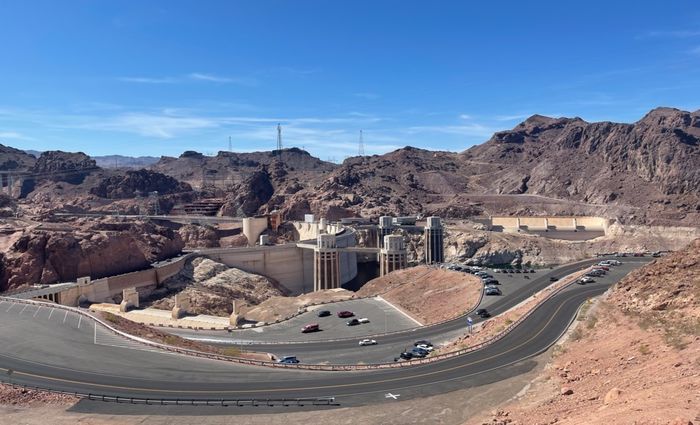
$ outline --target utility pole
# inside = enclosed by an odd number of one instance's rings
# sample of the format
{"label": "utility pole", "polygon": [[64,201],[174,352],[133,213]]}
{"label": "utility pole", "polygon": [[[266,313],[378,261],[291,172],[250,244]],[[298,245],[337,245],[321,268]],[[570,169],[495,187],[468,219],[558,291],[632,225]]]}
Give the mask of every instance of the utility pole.
{"label": "utility pole", "polygon": [[277,130],[277,151],[278,155],[281,155],[282,147],[282,130],[281,125],[282,124],[278,123]]}
{"label": "utility pole", "polygon": [[359,156],[363,156],[365,155],[363,137],[363,130],[360,130],[359,140],[358,153]]}

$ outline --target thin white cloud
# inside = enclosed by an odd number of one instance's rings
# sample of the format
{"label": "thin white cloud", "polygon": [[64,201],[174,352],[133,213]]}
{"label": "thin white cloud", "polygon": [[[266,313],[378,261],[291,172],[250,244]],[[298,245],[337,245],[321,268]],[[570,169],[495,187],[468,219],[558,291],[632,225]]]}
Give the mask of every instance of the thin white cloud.
{"label": "thin white cloud", "polygon": [[117,80],[124,82],[134,83],[149,84],[172,84],[178,82],[178,79],[170,77],[163,77],[159,78],[149,77],[121,77]]}
{"label": "thin white cloud", "polygon": [[472,118],[472,116],[467,114],[460,114],[459,117],[460,119],[465,120],[471,120]]}
{"label": "thin white cloud", "polygon": [[440,133],[444,134],[468,136],[488,137],[494,133],[495,129],[480,124],[474,123],[475,124],[463,125],[428,126],[412,126],[405,129],[408,134],[423,133]]}
{"label": "thin white cloud", "polygon": [[697,46],[689,51],[690,54],[695,55],[696,55],[700,56],[700,46]]}
{"label": "thin white cloud", "polygon": [[227,77],[206,73],[195,72],[181,77],[174,77],[170,76],[162,77],[144,77],[140,76],[132,77],[119,77],[118,80],[123,82],[143,84],[171,84],[182,83],[190,81],[207,82],[225,84],[236,84],[244,86],[257,86],[260,82],[254,78],[236,77]]}
{"label": "thin white cloud", "polygon": [[232,77],[227,77],[219,76],[211,74],[203,73],[191,73],[187,77],[193,80],[227,84],[229,83],[250,86],[254,86],[258,84],[258,81],[252,78]]}
{"label": "thin white cloud", "polygon": [[379,94],[371,92],[359,92],[357,93],[353,93],[353,96],[364,99],[369,100],[375,100],[380,98],[381,97]]}
{"label": "thin white cloud", "polygon": [[17,132],[11,131],[7,132],[0,132],[0,140],[4,139],[25,140],[33,140],[33,139],[22,134]]}
{"label": "thin white cloud", "polygon": [[650,31],[637,38],[685,38],[700,37],[700,30],[669,30],[667,31]]}
{"label": "thin white cloud", "polygon": [[510,115],[500,115],[493,118],[497,121],[503,122],[506,121],[517,121],[525,119],[532,115],[533,114],[512,114]]}

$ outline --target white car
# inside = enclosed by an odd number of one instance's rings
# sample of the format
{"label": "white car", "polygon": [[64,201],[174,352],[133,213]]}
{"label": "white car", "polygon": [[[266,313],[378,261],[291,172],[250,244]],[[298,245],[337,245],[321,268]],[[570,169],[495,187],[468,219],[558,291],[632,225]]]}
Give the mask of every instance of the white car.
{"label": "white car", "polygon": [[594,282],[594,279],[588,276],[585,276],[580,279],[580,281],[583,283],[590,283]]}
{"label": "white car", "polygon": [[622,264],[620,261],[616,260],[608,260],[608,263],[612,264],[610,265],[618,266]]}
{"label": "white car", "polygon": [[359,323],[368,323],[371,321],[367,318],[361,318],[357,321],[359,321]]}
{"label": "white car", "polygon": [[377,341],[372,339],[364,339],[359,341],[359,345],[361,346],[376,345],[377,343]]}
{"label": "white car", "polygon": [[597,264],[599,266],[608,266],[613,265],[608,261],[602,261]]}
{"label": "white car", "polygon": [[424,350],[428,352],[429,352],[433,351],[434,347],[426,345],[427,344],[420,344],[415,347],[418,348],[419,348]]}

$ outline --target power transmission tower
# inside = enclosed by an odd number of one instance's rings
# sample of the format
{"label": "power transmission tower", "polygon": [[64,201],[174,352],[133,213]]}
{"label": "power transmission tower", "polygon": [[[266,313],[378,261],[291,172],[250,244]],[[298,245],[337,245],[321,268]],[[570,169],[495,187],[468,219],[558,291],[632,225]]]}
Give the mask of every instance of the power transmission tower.
{"label": "power transmission tower", "polygon": [[363,156],[365,155],[363,137],[363,130],[360,130],[359,143],[358,150],[358,154],[359,156]]}
{"label": "power transmission tower", "polygon": [[282,131],[281,124],[278,123],[277,130],[277,151],[278,155],[281,155],[282,151]]}

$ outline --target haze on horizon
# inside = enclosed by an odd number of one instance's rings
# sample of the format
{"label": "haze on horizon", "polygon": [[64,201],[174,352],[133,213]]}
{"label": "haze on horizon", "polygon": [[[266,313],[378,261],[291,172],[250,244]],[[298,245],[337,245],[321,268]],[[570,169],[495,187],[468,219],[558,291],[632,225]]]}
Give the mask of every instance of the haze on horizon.
{"label": "haze on horizon", "polygon": [[323,160],[357,154],[358,130],[364,130],[366,154],[382,153],[407,145],[430,149],[459,151],[488,139],[493,132],[511,128],[529,115],[579,116],[588,121],[634,122],[655,106],[667,106],[690,110],[700,109],[700,12],[690,0],[656,3],[589,1],[573,14],[553,1],[513,2],[508,6],[453,2],[430,8],[418,1],[360,1],[344,4],[317,1],[205,2],[183,1],[121,2],[10,0],[0,4],[0,74],[0,143],[23,149],[81,151],[94,155],[177,155],[188,149],[210,154],[227,149],[229,135],[235,151],[270,150],[275,147],[277,123],[282,123],[284,147],[302,147]]}

